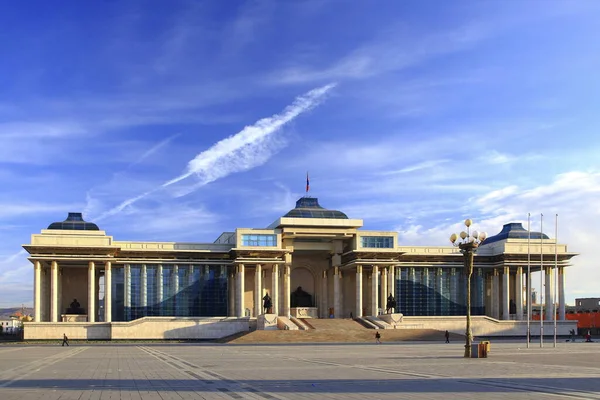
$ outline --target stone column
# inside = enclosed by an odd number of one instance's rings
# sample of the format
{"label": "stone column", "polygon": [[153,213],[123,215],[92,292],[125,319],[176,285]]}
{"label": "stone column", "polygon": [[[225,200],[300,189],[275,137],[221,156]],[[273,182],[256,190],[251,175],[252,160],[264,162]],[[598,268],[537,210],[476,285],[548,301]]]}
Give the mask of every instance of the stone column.
{"label": "stone column", "polygon": [[52,261],[51,264],[51,315],[50,322],[58,322],[58,264],[56,261]]}
{"label": "stone column", "polygon": [[500,317],[500,301],[499,297],[500,293],[499,288],[499,274],[498,270],[494,268],[493,270],[492,281],[492,318],[499,319]]}
{"label": "stone column", "polygon": [[245,270],[244,264],[238,264],[236,277],[237,277],[236,284],[237,282],[236,293],[236,302],[237,308],[236,306],[237,314],[238,318],[244,317],[245,312],[244,299],[244,288],[245,282],[244,278]]}
{"label": "stone column", "polygon": [[564,267],[558,267],[558,297],[559,295],[558,302],[558,320],[565,320],[566,316],[565,315],[565,280]]}
{"label": "stone column", "polygon": [[362,317],[363,301],[363,265],[357,265],[356,270],[356,304],[355,317]]}
{"label": "stone column", "polygon": [[322,293],[322,310],[320,310],[321,318],[328,318],[329,316],[328,290],[328,283],[327,270],[326,270],[322,272],[322,285],[321,289]]}
{"label": "stone column", "polygon": [[140,295],[141,303],[140,305],[143,309],[144,316],[148,316],[147,307],[147,268],[146,264],[141,265],[140,279],[141,277],[140,288]]}
{"label": "stone column", "polygon": [[372,283],[371,292],[371,315],[376,316],[378,315],[378,291],[377,293],[378,287],[378,266],[373,266],[372,269],[372,274],[371,285]]}
{"label": "stone column", "polygon": [[124,284],[124,298],[125,316],[125,320],[127,321],[131,320],[131,272],[129,264],[125,264],[123,268]]}
{"label": "stone column", "polygon": [[271,295],[273,308],[272,312],[277,315],[281,314],[280,313],[279,306],[279,264],[272,264],[271,291]]}
{"label": "stone column", "polygon": [[34,322],[42,322],[41,315],[41,262],[36,260],[34,263]]}
{"label": "stone column", "polygon": [[510,271],[509,267],[503,267],[503,281],[502,288],[503,292],[502,301],[502,320],[510,320],[509,313],[510,308],[509,306],[510,296],[509,283]]}
{"label": "stone column", "polygon": [[523,320],[523,309],[524,311],[523,304],[523,272],[522,267],[517,267],[517,271],[515,277],[515,298],[516,308],[517,320]]}
{"label": "stone column", "polygon": [[235,305],[236,299],[236,276],[234,272],[230,271],[228,273],[228,286],[227,284],[228,292],[228,316],[232,317],[236,316],[236,309]]}
{"label": "stone column", "polygon": [[399,287],[399,286],[401,286],[396,284],[397,279],[401,279],[401,267],[394,267],[393,282],[392,289],[392,293],[396,301],[396,308],[393,312],[399,313],[400,307],[400,299],[401,295]]}
{"label": "stone column", "polygon": [[290,301],[291,293],[290,289],[291,281],[291,267],[288,263],[284,267],[284,273],[283,280],[284,278],[283,309],[283,316],[290,318]]}
{"label": "stone column", "polygon": [[[391,294],[394,298],[396,297],[395,288],[395,271],[396,267],[395,266],[391,266],[388,270],[388,283],[386,291],[387,291],[386,302],[387,304],[387,297]],[[395,310],[391,311],[395,313]]]}
{"label": "stone column", "polygon": [[104,322],[112,322],[112,283],[111,262],[106,260],[105,265],[104,288]]}
{"label": "stone column", "polygon": [[340,271],[339,267],[334,267],[334,318],[340,318],[341,316],[341,309],[340,311],[341,305],[340,282],[339,277]]}
{"label": "stone column", "polygon": [[180,290],[179,273],[179,269],[178,265],[174,265],[171,272],[172,282],[172,289],[173,293],[172,297],[173,309],[173,315],[177,316],[181,316],[181,309],[179,305],[180,298],[178,294]]}
{"label": "stone column", "polygon": [[95,322],[96,312],[95,313],[96,308],[95,303],[96,289],[95,285],[96,283],[95,276],[96,276],[95,269],[95,264],[93,261],[89,261],[88,266],[88,308],[87,312],[88,316],[88,322]]}
{"label": "stone column", "polygon": [[553,321],[554,317],[555,310],[554,297],[554,281],[553,277],[554,273],[553,268],[549,267],[545,267],[546,271],[545,272],[545,319],[548,321]]}
{"label": "stone column", "polygon": [[157,289],[156,295],[157,315],[161,316],[163,313],[163,302],[164,298],[163,287],[163,264],[158,264],[156,270],[156,291]]}
{"label": "stone column", "polygon": [[387,280],[388,276],[387,269],[386,267],[383,267],[381,271],[380,295],[380,301],[379,299],[382,308],[385,307],[387,300]]}
{"label": "stone column", "polygon": [[254,291],[255,297],[254,295],[255,300],[254,302],[255,308],[254,312],[256,317],[262,314],[262,265],[258,263],[255,267],[255,274]]}

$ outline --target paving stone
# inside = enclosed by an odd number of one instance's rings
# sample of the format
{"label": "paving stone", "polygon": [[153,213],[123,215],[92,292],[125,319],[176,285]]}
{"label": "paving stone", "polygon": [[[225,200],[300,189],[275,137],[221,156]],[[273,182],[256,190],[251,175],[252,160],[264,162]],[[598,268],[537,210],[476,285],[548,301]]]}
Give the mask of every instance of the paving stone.
{"label": "paving stone", "polygon": [[488,359],[463,359],[461,342],[448,344],[416,342],[352,344],[254,344],[242,345],[220,344],[155,344],[73,345],[67,348],[54,345],[0,347],[0,400],[57,399],[63,400],[214,399],[446,399],[451,398],[472,399],[545,399],[549,398],[580,399],[600,399],[600,343],[561,343],[554,349],[551,343],[542,348],[534,343],[528,350],[523,342],[492,342],[492,351]]}

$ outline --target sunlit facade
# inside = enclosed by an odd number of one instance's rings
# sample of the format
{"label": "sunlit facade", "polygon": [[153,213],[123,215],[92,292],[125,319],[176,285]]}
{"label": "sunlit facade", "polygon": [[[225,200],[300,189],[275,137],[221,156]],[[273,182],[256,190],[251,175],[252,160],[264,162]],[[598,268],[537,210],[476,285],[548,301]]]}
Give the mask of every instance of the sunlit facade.
{"label": "sunlit facade", "polygon": [[[349,218],[342,212],[321,207],[316,198],[302,197],[291,211],[267,227],[259,229],[240,228],[220,235],[213,243],[145,242],[117,241],[77,213],[70,213],[66,221],[51,224],[39,234],[32,235],[32,243],[24,245],[34,266],[35,321],[40,322],[82,321],[89,322],[108,322],[131,321],[146,317],[220,317],[253,318],[266,313],[287,317],[304,316],[315,318],[357,318],[380,315],[385,309],[388,297],[392,294],[397,304],[394,312],[409,316],[456,316],[466,314],[466,287],[462,256],[456,248],[449,246],[402,246],[396,232],[362,230],[363,220]],[[526,307],[527,233],[519,223],[509,223],[496,235],[488,238],[478,250],[471,285],[472,315],[484,315],[501,320],[523,320]],[[545,270],[547,282],[545,297],[549,309],[557,302],[560,318],[564,319],[564,271],[575,254],[567,252],[567,246],[536,232],[531,232],[531,271]],[[557,256],[557,263],[540,263],[540,252]],[[268,292],[274,304],[270,310],[263,309],[263,299]],[[553,273],[558,273],[558,299],[554,299]]]}

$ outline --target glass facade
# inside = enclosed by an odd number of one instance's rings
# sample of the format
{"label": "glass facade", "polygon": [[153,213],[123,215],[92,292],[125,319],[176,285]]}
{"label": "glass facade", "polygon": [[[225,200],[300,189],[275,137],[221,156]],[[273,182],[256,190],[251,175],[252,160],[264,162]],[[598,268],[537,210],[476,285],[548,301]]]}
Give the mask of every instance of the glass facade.
{"label": "glass facade", "polygon": [[210,316],[227,316],[227,270],[225,266],[201,265],[146,265],[145,269],[142,265],[131,264],[129,268],[129,274],[125,274],[127,269],[121,266],[113,266],[112,271],[112,321],[128,321],[147,316],[205,317]]}
{"label": "glass facade", "polygon": [[[462,268],[425,268],[403,267],[396,276],[396,295],[398,311],[407,316],[449,316],[466,314],[466,279]],[[480,268],[475,268],[471,281],[471,315],[485,315],[485,272]]]}
{"label": "glass facade", "polygon": [[242,246],[250,246],[273,247],[277,247],[277,236],[273,234],[242,234]]}
{"label": "glass facade", "polygon": [[362,248],[394,248],[394,241],[392,236],[362,236],[361,238]]}

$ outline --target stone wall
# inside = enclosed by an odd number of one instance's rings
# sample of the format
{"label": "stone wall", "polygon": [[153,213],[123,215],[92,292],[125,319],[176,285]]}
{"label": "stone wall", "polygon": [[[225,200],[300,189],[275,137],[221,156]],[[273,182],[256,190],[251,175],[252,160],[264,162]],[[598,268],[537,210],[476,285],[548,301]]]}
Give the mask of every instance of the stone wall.
{"label": "stone wall", "polygon": [[112,339],[216,339],[224,337],[249,330],[249,318],[223,318],[219,317],[209,318],[185,318],[163,317],[145,317],[134,321],[126,322],[112,322]]}
{"label": "stone wall", "polygon": [[24,340],[31,340],[39,339],[50,340],[62,340],[64,333],[70,339],[101,340],[109,340],[111,335],[111,328],[110,323],[63,322],[56,323],[46,322],[26,322],[24,325]]}
{"label": "stone wall", "polygon": [[[498,320],[485,316],[472,316],[472,332],[474,336],[526,336],[527,332],[527,321],[505,320]],[[459,334],[464,334],[466,326],[466,317],[462,316],[442,317],[422,317],[404,316],[402,323],[397,325],[397,329],[434,329],[442,331],[448,330],[448,331]],[[557,335],[568,335],[571,329],[577,329],[577,321],[557,321]],[[544,321],[544,336],[552,336],[554,333],[554,325],[553,321]],[[531,321],[530,328],[531,335],[535,336],[539,336],[540,332],[540,321]]]}
{"label": "stone wall", "polygon": [[30,322],[24,324],[24,340],[31,340],[40,339],[45,340],[52,339],[61,340],[64,333],[71,339],[101,340],[120,339],[217,339],[249,330],[249,318],[228,318],[224,317],[204,318],[145,317],[134,321],[105,323],[63,322],[56,323],[46,322]]}

